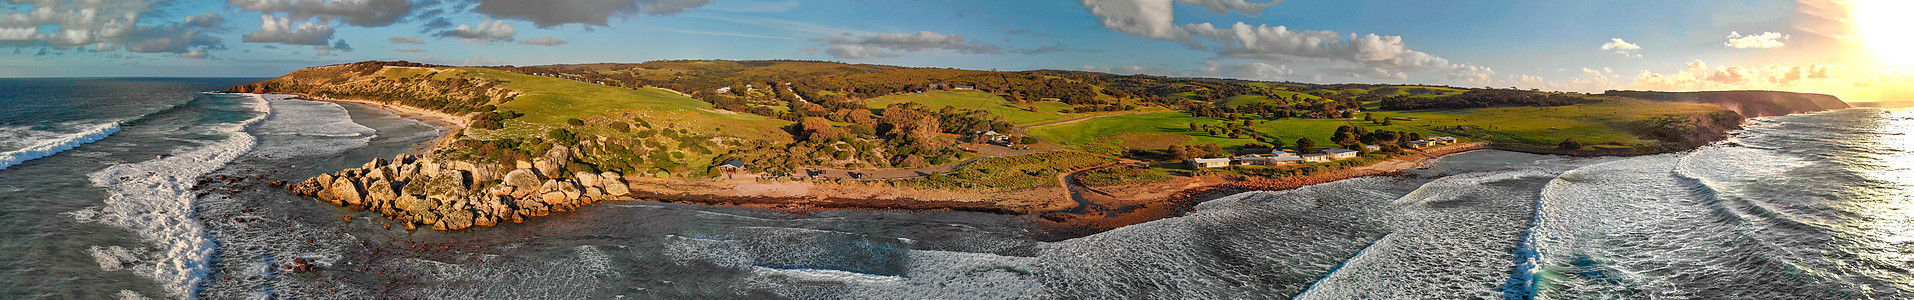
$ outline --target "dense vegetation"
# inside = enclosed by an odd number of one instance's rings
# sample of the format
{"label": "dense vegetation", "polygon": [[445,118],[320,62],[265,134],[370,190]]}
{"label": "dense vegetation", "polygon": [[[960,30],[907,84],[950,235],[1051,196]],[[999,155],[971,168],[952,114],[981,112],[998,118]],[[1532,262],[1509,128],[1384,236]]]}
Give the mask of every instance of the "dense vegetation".
{"label": "dense vegetation", "polygon": [[985,158],[966,165],[947,173],[939,173],[926,177],[897,181],[898,185],[932,188],[988,188],[1009,190],[1040,187],[1058,187],[1058,176],[1064,173],[1109,163],[1110,159],[1085,153],[1072,151],[1056,151],[1020,156]]}

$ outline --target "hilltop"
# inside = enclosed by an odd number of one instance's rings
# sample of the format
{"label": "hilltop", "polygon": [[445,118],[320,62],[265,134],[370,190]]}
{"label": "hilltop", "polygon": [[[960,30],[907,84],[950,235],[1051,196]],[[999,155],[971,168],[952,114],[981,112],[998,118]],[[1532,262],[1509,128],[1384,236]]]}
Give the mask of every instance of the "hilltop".
{"label": "hilltop", "polygon": [[[1217,187],[1268,188],[1393,172],[1432,156],[1485,147],[1522,151],[1587,155],[1630,155],[1685,150],[1717,140],[1747,117],[1847,107],[1832,96],[1773,92],[1671,93],[1618,91],[1597,95],[1526,90],[1403,85],[1293,83],[1044,70],[1007,72],[796,61],[696,61],[534,66],[454,67],[402,62],[367,62],[306,68],[272,80],[235,87],[228,92],[302,94],[313,99],[363,101],[447,113],[470,123],[426,154],[376,162],[298,184],[294,190],[344,205],[379,211],[406,224],[452,229],[521,220],[602,200],[631,199],[790,208],[950,209],[1040,215],[1050,223],[1105,228],[1149,216],[1163,216],[1193,202],[1193,192]],[[1333,160],[1191,169],[1184,162],[1197,159],[1289,152],[1309,154],[1337,146],[1355,151]]]}

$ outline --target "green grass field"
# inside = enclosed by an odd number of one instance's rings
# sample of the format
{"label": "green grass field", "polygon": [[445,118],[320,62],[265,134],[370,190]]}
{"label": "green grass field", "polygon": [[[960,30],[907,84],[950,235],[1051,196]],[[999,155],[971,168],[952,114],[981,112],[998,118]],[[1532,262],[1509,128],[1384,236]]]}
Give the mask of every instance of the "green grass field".
{"label": "green grass field", "polygon": [[1396,121],[1397,124],[1410,124],[1417,127],[1436,128],[1447,126],[1473,126],[1485,131],[1478,138],[1501,144],[1544,147],[1552,146],[1570,137],[1588,145],[1616,143],[1628,146],[1645,142],[1629,132],[1629,125],[1656,116],[1679,114],[1696,114],[1720,111],[1720,107],[1707,104],[1662,102],[1622,99],[1610,99],[1599,103],[1557,107],[1506,107],[1467,109],[1404,111],[1372,111],[1377,118],[1394,117],[1407,117],[1420,119],[1415,121]]}
{"label": "green grass field", "polygon": [[[1260,121],[1251,128],[1282,141],[1286,146],[1293,147],[1296,140],[1307,137],[1325,146],[1335,129],[1344,125],[1360,126],[1372,131],[1385,130],[1410,132],[1428,136],[1453,136],[1466,140],[1480,140],[1509,145],[1536,147],[1550,147],[1570,137],[1589,145],[1607,144],[1636,145],[1645,142],[1628,131],[1634,122],[1657,116],[1676,114],[1696,114],[1717,111],[1722,108],[1707,104],[1669,103],[1616,99],[1594,104],[1558,107],[1510,107],[1466,109],[1405,111],[1369,111],[1377,118],[1398,117],[1417,118],[1413,121],[1392,121],[1392,125],[1384,126],[1357,119],[1291,119]],[[1162,112],[1105,117],[1070,123],[1033,128],[1028,132],[1032,136],[1074,149],[1113,155],[1124,153],[1125,145],[1149,144],[1125,139],[1138,136],[1182,135],[1190,138],[1181,141],[1187,143],[1214,143],[1231,149],[1256,142],[1248,136],[1236,139],[1189,130],[1189,123],[1220,125],[1223,120],[1193,117],[1186,112]],[[1465,126],[1465,130],[1456,130],[1455,126]]]}
{"label": "green grass field", "polygon": [[932,91],[919,94],[902,94],[879,97],[866,100],[867,106],[874,109],[880,109],[893,103],[908,102],[918,103],[930,108],[947,107],[986,111],[1018,125],[1060,120],[1073,117],[1078,114],[1067,114],[1058,111],[1074,108],[1070,105],[1054,101],[1040,101],[1033,104],[1034,111],[1025,110],[996,95],[979,91]]}
{"label": "green grass field", "polygon": [[[1219,126],[1225,121],[1211,118],[1196,118],[1185,112],[1161,112],[1104,117],[1071,123],[1032,128],[1028,133],[1032,136],[1075,149],[1111,155],[1122,154],[1127,145],[1150,144],[1144,141],[1133,141],[1138,136],[1150,136],[1173,135],[1189,137],[1181,140],[1185,143],[1212,143],[1232,149],[1258,142],[1247,135],[1232,139],[1225,135],[1211,135],[1204,131],[1189,131],[1189,123]],[[1306,137],[1315,140],[1321,145],[1326,145],[1337,127],[1347,125],[1361,126],[1370,130],[1386,130],[1416,132],[1426,136],[1438,133],[1427,129],[1400,123],[1390,126],[1381,126],[1358,120],[1326,119],[1285,119],[1281,120],[1259,120],[1254,129],[1282,141],[1287,146],[1293,146],[1296,140]]]}
{"label": "green grass field", "polygon": [[536,136],[563,124],[568,119],[602,119],[639,118],[656,125],[687,129],[694,132],[757,139],[788,139],[788,135],[777,130],[790,122],[755,115],[716,110],[708,103],[665,90],[654,88],[628,89],[554,78],[527,75],[482,68],[458,68],[468,76],[479,76],[507,81],[504,87],[523,93],[514,99],[498,106],[523,113],[524,117],[505,122],[508,126],[499,132],[508,136]]}

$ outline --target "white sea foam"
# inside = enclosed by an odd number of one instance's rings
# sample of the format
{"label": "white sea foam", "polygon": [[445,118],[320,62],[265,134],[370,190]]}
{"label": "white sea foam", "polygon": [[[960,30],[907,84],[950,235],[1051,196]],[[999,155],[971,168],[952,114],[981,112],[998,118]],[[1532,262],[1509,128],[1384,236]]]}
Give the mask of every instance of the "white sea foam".
{"label": "white sea foam", "polygon": [[[110,123],[95,125],[79,132],[66,135],[51,139],[44,139],[30,146],[23,148],[0,153],[0,171],[29,160],[45,157],[89,143],[97,141],[120,131],[119,122],[110,122]],[[30,137],[35,136],[32,132],[23,135]]]}
{"label": "white sea foam", "polygon": [[253,155],[272,158],[285,158],[330,155],[365,146],[376,136],[376,130],[354,122],[346,109],[336,103],[315,101],[284,99],[285,95],[266,95],[276,97],[266,98],[272,112],[256,126],[249,128],[250,132],[263,138],[273,138],[276,142],[264,143],[252,151]]}
{"label": "white sea foam", "polygon": [[139,263],[139,259],[135,253],[144,251],[132,251],[123,247],[117,246],[99,247],[101,246],[90,246],[88,252],[100,266],[102,270],[109,271],[115,271],[125,268],[127,264]]}
{"label": "white sea foam", "polygon": [[147,243],[157,247],[152,259],[132,268],[134,272],[161,282],[163,289],[174,297],[194,298],[194,292],[210,271],[209,264],[215,245],[208,236],[204,226],[196,220],[194,206],[196,199],[192,189],[198,177],[215,170],[250,150],[255,144],[255,138],[242,130],[264,119],[270,108],[261,97],[256,95],[246,104],[259,113],[254,118],[219,127],[230,137],[162,158],[138,163],[114,165],[89,175],[93,184],[106,190],[106,200],[96,216],[82,218],[131,229]]}

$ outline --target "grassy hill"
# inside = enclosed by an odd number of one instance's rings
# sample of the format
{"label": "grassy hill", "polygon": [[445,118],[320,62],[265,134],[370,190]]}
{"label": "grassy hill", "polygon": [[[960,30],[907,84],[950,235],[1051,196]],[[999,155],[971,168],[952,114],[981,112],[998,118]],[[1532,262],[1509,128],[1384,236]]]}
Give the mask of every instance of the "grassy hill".
{"label": "grassy hill", "polygon": [[[812,61],[735,61],[689,60],[637,63],[483,67],[449,67],[400,62],[370,62],[309,68],[266,82],[237,87],[233,91],[299,93],[325,98],[365,100],[406,105],[467,116],[475,121],[451,153],[501,162],[522,158],[559,144],[580,150],[585,167],[646,173],[709,174],[714,163],[737,158],[766,173],[792,172],[802,168],[913,168],[953,162],[972,156],[960,147],[973,133],[1117,112],[1108,116],[1030,129],[1028,135],[1070,148],[1120,156],[1131,150],[1161,150],[1175,145],[1212,144],[1230,148],[1277,143],[1288,146],[1305,137],[1326,146],[1339,127],[1425,136],[1451,136],[1516,148],[1547,149],[1571,138],[1594,149],[1665,151],[1714,140],[1740,120],[1727,110],[1755,107],[1711,99],[1712,94],[1660,94],[1633,92],[1662,102],[1604,96],[1505,89],[1474,89],[1438,86],[1269,82],[1046,70],[1006,72],[852,64]],[[1783,104],[1791,99],[1827,100],[1804,96],[1740,92],[1728,96]]]}
{"label": "grassy hill", "polygon": [[994,94],[972,90],[959,90],[957,91],[933,91],[883,96],[865,100],[867,107],[871,109],[882,109],[894,103],[911,102],[935,108],[946,107],[986,111],[1003,118],[1008,122],[1021,125],[1066,119],[1081,114],[1065,113],[1076,106],[1056,101],[1039,101],[1024,105],[1014,104]]}

